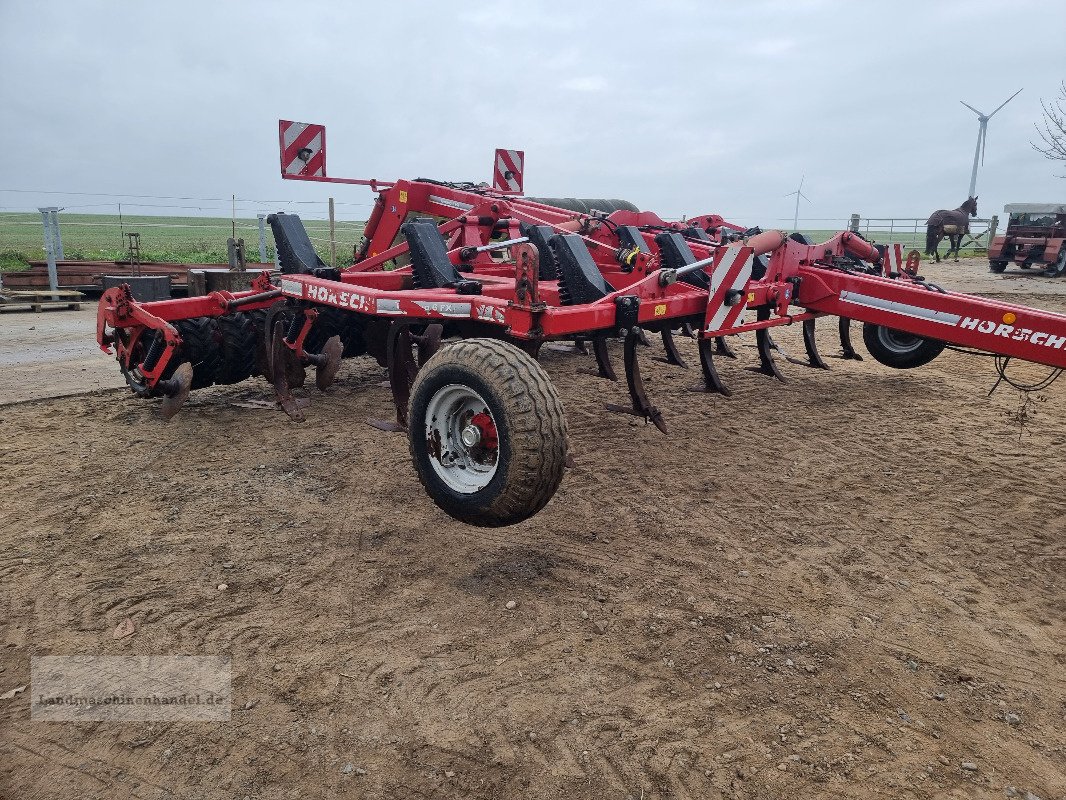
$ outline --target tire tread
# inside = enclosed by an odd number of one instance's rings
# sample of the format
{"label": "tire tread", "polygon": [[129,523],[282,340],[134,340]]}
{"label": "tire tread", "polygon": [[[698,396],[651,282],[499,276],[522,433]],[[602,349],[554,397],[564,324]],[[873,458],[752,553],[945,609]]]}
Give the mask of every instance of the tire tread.
{"label": "tire tread", "polygon": [[411,417],[412,443],[411,451],[420,482],[437,505],[452,516],[469,524],[493,527],[514,524],[530,517],[542,509],[556,492],[564,474],[568,449],[567,426],[562,403],[549,377],[536,361],[513,344],[495,339],[467,339],[444,347],[419,371],[412,389],[412,405],[421,385],[439,368],[453,366],[477,374],[505,404],[511,456],[505,486],[489,505],[474,511],[451,503],[448,498],[437,498],[413,447],[413,435],[421,435],[421,425]]}

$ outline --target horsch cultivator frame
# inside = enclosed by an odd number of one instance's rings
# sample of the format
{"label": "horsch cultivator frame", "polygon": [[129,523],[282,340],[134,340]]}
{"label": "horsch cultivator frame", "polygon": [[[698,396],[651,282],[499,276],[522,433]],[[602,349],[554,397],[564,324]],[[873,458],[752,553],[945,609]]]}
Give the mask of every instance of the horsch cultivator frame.
{"label": "horsch cultivator frame", "polygon": [[761,372],[783,381],[770,332],[779,325],[802,324],[807,367],[827,368],[815,345],[815,319],[837,316],[843,357],[858,358],[850,340],[850,320],[861,321],[866,348],[880,362],[896,369],[923,366],[950,345],[1066,368],[1066,316],[947,291],[917,275],[917,252],[904,259],[899,245],[882,246],[847,231],[819,244],[779,231],[746,230],[713,214],[675,223],[616,201],[543,201],[519,195],[521,164],[496,156],[497,188],[424,179],[390,181],[335,179],[325,176],[324,128],[281,123],[282,171],[285,178],[363,184],[379,193],[351,267],[334,270],[319,260],[297,216],[277,214],[270,217],[283,272],[275,283],[263,272],[248,291],[138,304],[125,286],[106,291],[100,300],[97,331],[100,348],[116,356],[132,390],[143,397],[161,396],[164,416],[174,415],[191,389],[262,374],[273,382],[282,409],[299,421],[308,401],[293,394],[311,365],[321,390],[332,384],[342,357],[369,354],[387,368],[396,418],[372,422],[384,430],[406,430],[416,471],[431,498],[451,516],[474,525],[511,525],[536,513],[549,501],[562,480],[568,456],[566,421],[558,395],[536,358],[544,342],[564,339],[592,349],[601,378],[617,379],[606,343],[621,338],[629,404],[609,408],[642,417],[666,433],[667,420],[646,394],[637,357],[648,332],[660,335],[668,362],[686,366],[673,341],[680,331],[697,339],[704,391],[730,394],[714,366],[716,356],[735,357],[725,336],[754,332]]}

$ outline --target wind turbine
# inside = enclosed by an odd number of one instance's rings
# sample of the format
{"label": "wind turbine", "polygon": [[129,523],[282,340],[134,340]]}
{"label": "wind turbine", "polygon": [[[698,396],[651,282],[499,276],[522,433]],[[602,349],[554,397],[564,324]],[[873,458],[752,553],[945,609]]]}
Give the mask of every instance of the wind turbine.
{"label": "wind turbine", "polygon": [[793,231],[798,230],[798,218],[800,202],[800,198],[802,198],[808,202],[812,202],[802,192],[802,186],[806,176],[802,176],[799,186],[796,191],[786,194],[786,197],[794,195],[796,196],[796,201],[794,219]]}
{"label": "wind turbine", "polygon": [[1019,89],[990,114],[986,115],[972,106],[960,100],[959,102],[978,115],[979,125],[979,131],[976,145],[972,172],[969,187],[969,197],[975,196],[978,166],[979,162],[983,167],[988,121],[1001,109],[1023,90]]}

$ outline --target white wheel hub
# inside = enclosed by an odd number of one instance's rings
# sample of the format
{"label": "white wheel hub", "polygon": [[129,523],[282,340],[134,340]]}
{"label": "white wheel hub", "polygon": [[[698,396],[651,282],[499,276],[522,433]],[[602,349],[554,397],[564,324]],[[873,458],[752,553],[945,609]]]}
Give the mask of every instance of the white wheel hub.
{"label": "white wheel hub", "polygon": [[485,401],[478,392],[465,385],[449,384],[438,389],[430,399],[426,407],[425,430],[429,460],[438,477],[452,490],[462,494],[471,494],[485,488],[495,476],[498,464],[499,452],[496,422]]}
{"label": "white wheel hub", "polygon": [[880,325],[878,332],[878,337],[883,345],[887,348],[899,354],[908,353],[919,349],[924,342],[923,338],[891,329]]}

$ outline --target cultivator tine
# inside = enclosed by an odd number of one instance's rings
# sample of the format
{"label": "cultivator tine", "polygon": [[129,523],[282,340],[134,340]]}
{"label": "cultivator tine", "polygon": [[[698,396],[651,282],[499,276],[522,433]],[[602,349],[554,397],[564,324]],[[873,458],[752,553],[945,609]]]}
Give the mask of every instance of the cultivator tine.
{"label": "cultivator tine", "polygon": [[857,353],[852,345],[850,331],[850,319],[845,317],[839,317],[839,334],[841,345],[841,354],[839,357],[846,360],[852,360],[863,361],[862,356]]}
{"label": "cultivator tine", "polygon": [[277,321],[275,325],[270,359],[272,376],[278,402],[291,419],[298,422],[304,421],[301,405],[291,392],[291,378],[298,375],[301,379],[297,385],[303,384],[304,368],[286,342],[286,329],[283,321]]}
{"label": "cultivator tine", "polygon": [[597,336],[592,340],[593,350],[597,365],[599,378],[600,377],[613,381],[617,381],[617,376],[610,359],[607,344],[607,340],[605,336]]}
{"label": "cultivator tine", "polygon": [[692,339],[696,339],[696,334],[691,323],[686,322],[682,324],[682,331],[685,336]]}
{"label": "cultivator tine", "polygon": [[767,336],[770,350],[776,350],[789,363],[807,367],[825,369],[829,368],[822,359],[818,351],[814,335],[814,319],[809,319],[802,322],[803,341],[807,356],[806,360],[789,355],[784,349],[780,347],[767,330]]}
{"label": "cultivator tine", "polygon": [[625,413],[644,418],[646,422],[651,421],[663,434],[667,433],[667,428],[660,411],[650,403],[645,390],[639,368],[636,349],[641,337],[639,333],[631,333],[626,336],[624,346],[624,364],[632,406],[628,407],[615,404],[608,404],[607,409],[613,412]]}
{"label": "cultivator tine", "polygon": [[802,324],[802,333],[804,346],[808,357],[807,366],[820,369],[829,369],[828,365],[822,358],[818,350],[815,335],[816,319],[806,319]]}
{"label": "cultivator tine", "polygon": [[159,381],[157,386],[165,395],[162,403],[161,414],[164,419],[168,421],[174,417],[182,407],[189,394],[193,378],[193,366],[188,362],[183,362],[175,371],[171,378]]}
{"label": "cultivator tine", "polygon": [[[779,369],[773,355],[774,345],[768,329],[758,329],[756,333],[757,348],[760,359],[760,366],[756,368],[759,372],[775,378],[783,383],[788,382]],[[757,320],[762,321],[769,319],[770,313],[769,308],[760,308],[757,314]]]}
{"label": "cultivator tine", "polygon": [[666,353],[665,359],[663,359],[666,363],[688,369],[688,365],[681,356],[676,346],[673,336],[673,332],[668,328],[663,328],[661,335]]}
{"label": "cultivator tine", "polygon": [[738,357],[735,351],[731,348],[723,335],[714,338],[715,348],[715,355],[719,355],[736,360]]}
{"label": "cultivator tine", "polygon": [[789,363],[790,363],[802,366],[812,366],[810,362],[806,360],[792,356],[785,351],[773,338],[768,332],[769,344],[770,349],[778,353]]}
{"label": "cultivator tine", "polygon": [[704,380],[704,386],[692,387],[691,391],[715,392],[727,397],[731,395],[731,390],[724,384],[717,371],[712,357],[717,351],[711,339],[703,338],[698,341],[699,357]]}
{"label": "cultivator tine", "polygon": [[588,356],[589,352],[587,340],[579,337],[574,339],[574,348],[578,353]]}
{"label": "cultivator tine", "polygon": [[643,329],[639,329],[638,338],[640,344],[645,347],[650,347],[651,345],[646,333]]}
{"label": "cultivator tine", "polygon": [[396,421],[374,419],[367,420],[370,425],[380,430],[390,432],[400,432],[408,430],[408,406],[410,398],[410,389],[418,368],[412,350],[414,341],[408,325],[395,322],[390,325],[387,342],[387,361],[390,387],[396,412]]}

